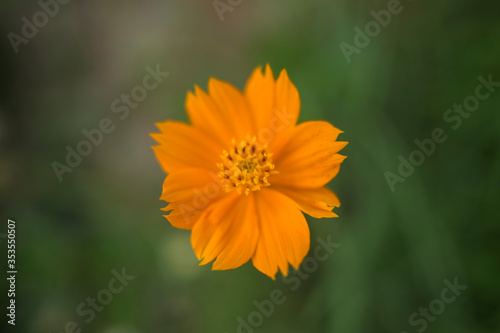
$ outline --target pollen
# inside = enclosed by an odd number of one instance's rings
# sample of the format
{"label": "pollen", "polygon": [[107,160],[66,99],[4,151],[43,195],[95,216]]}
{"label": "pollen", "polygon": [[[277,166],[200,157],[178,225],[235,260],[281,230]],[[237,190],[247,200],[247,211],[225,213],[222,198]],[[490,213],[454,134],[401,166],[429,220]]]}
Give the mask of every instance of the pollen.
{"label": "pollen", "polygon": [[253,191],[257,191],[264,187],[271,185],[268,180],[269,176],[279,173],[275,170],[275,166],[272,161],[272,154],[267,151],[268,145],[259,145],[255,137],[248,136],[246,140],[242,140],[238,145],[235,139],[232,140],[232,147],[228,150],[224,150],[221,156],[222,163],[216,163],[220,170],[219,177],[221,178],[223,187],[226,192],[230,192],[236,190],[238,194],[245,193],[246,196]]}

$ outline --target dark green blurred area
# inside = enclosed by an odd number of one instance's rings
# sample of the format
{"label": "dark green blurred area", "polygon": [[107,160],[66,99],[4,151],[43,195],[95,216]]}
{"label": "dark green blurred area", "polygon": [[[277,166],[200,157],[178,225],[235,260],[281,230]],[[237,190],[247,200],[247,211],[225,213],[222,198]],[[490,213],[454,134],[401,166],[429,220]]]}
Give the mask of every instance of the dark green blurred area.
{"label": "dark green blurred area", "polygon": [[[20,34],[23,16],[30,17],[41,8],[35,1],[3,1],[0,12],[2,72],[0,83],[0,187],[3,234],[8,217],[17,222],[17,319],[15,329],[8,325],[2,309],[1,331],[62,333],[67,322],[75,321],[83,332],[129,333],[150,332],[237,332],[239,316],[246,319],[257,309],[254,303],[269,299],[273,289],[282,290],[286,299],[254,332],[417,332],[424,324],[411,325],[408,317],[441,296],[445,279],[469,286],[426,326],[425,332],[497,332],[500,326],[499,247],[500,161],[500,87],[454,131],[442,118],[445,111],[474,93],[480,75],[500,81],[500,6],[495,2],[405,0],[402,11],[348,63],[339,46],[341,42],[353,43],[354,29],[374,20],[369,11],[387,9],[387,1],[244,1],[220,21],[211,1],[74,1],[67,3],[16,55],[6,35],[10,32]],[[209,265],[199,267],[190,245],[188,231],[173,228],[161,214],[165,203],[158,200],[165,176],[155,158],[149,133],[158,131],[153,123],[170,119],[185,121],[184,96],[196,84],[205,89],[209,77],[216,77],[242,88],[254,67],[270,63],[276,75],[285,67],[303,100],[300,121],[327,120],[344,131],[340,139],[349,141],[340,173],[329,185],[343,202],[337,219],[316,220],[309,217],[312,250],[320,237],[342,245],[295,289],[279,276],[274,282],[248,264],[236,270],[211,273]],[[96,128],[103,117],[111,119],[116,127],[60,184],[50,164],[54,161],[64,163],[67,145],[74,148],[83,137],[81,130]],[[399,154],[406,158],[417,148],[413,140],[430,138],[433,129],[442,127],[448,138],[392,193],[383,173],[397,172]],[[141,83],[148,66],[157,66],[170,74],[124,121],[111,111],[111,102]],[[75,312],[79,304],[108,286],[113,270],[122,270],[136,277],[89,323]],[[6,241],[1,239],[2,277],[5,273]]]}

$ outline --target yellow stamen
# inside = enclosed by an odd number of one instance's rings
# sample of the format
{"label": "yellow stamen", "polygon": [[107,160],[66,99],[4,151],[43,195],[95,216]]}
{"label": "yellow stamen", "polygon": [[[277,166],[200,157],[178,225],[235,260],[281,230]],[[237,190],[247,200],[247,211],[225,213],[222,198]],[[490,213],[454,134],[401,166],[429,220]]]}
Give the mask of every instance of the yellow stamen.
{"label": "yellow stamen", "polygon": [[244,192],[247,196],[251,191],[259,191],[262,187],[271,186],[267,179],[271,175],[279,173],[274,170],[275,166],[272,162],[272,153],[267,152],[268,145],[260,146],[257,141],[255,136],[242,141],[238,146],[234,138],[232,141],[233,147],[228,151],[224,150],[221,156],[223,163],[216,164],[220,170],[219,177],[221,178],[224,190],[228,192],[235,190],[240,194]]}

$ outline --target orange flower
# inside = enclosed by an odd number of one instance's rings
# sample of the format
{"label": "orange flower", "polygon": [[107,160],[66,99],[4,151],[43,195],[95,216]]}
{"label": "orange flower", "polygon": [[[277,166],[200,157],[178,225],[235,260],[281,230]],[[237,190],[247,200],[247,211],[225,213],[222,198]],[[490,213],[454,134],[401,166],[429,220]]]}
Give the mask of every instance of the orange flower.
{"label": "orange flower", "polygon": [[345,156],[336,153],[348,143],[336,141],[341,131],[325,121],[311,121],[296,125],[299,116],[300,102],[298,91],[284,71],[276,81],[268,64],[264,74],[260,67],[253,72],[246,85],[243,93],[228,83],[211,78],[208,85],[208,94],[195,85],[195,93],[188,92],[185,106],[192,125],[171,121],[156,124],[162,132],[151,136],[160,143],[153,148],[161,166],[168,175],[165,180],[161,199],[169,203],[163,210],[171,212],[166,217],[174,227],[191,230],[191,243],[197,257],[203,265],[215,260],[211,269],[222,270],[237,268],[251,259],[258,270],[274,279],[278,269],[286,277],[290,263],[296,270],[308,252],[310,245],[310,233],[303,212],[317,218],[338,216],[331,210],[341,205],[337,196],[324,186],[336,175]]}

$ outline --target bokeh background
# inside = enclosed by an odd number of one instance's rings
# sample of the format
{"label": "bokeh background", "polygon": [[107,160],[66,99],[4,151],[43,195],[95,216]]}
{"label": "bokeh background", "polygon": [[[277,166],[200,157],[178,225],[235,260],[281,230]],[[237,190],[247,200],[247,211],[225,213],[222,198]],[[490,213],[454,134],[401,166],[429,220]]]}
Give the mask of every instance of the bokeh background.
{"label": "bokeh background", "polygon": [[[274,289],[282,290],[286,299],[254,332],[416,332],[424,325],[410,326],[409,316],[440,296],[446,278],[469,287],[424,329],[428,332],[497,332],[500,326],[499,247],[500,161],[500,88],[454,131],[442,118],[445,111],[474,92],[478,75],[500,80],[500,25],[497,2],[404,0],[402,11],[348,63],[339,46],[342,41],[353,44],[354,30],[372,20],[371,12],[387,8],[388,1],[299,1],[245,0],[219,17],[212,1],[72,1],[60,6],[59,12],[15,53],[6,35],[10,32],[21,34],[23,16],[30,18],[42,8],[36,1],[3,0],[0,6],[1,47],[0,104],[0,187],[3,235],[8,217],[17,221],[17,326],[11,328],[2,309],[1,332],[64,332],[67,321],[75,321],[82,332],[130,333],[148,332],[237,332],[239,317],[246,319],[256,308],[253,302],[268,299]],[[209,77],[216,77],[242,87],[254,67],[269,63],[276,73],[286,67],[303,100],[300,121],[327,120],[343,130],[342,139],[350,142],[343,152],[347,157],[338,176],[329,185],[341,199],[338,219],[318,220],[309,217],[313,249],[319,236],[342,245],[294,290],[279,276],[274,282],[248,264],[233,271],[211,272],[209,265],[199,267],[189,242],[189,232],[171,227],[160,210],[165,204],[158,200],[165,176],[153,154],[149,133],[157,131],[153,123],[170,119],[185,121],[184,101],[186,93],[196,84],[205,89]],[[442,127],[449,138],[392,193],[383,174],[397,171],[399,154],[406,158],[416,147],[413,140],[429,138],[433,129]],[[59,182],[50,164],[54,161],[64,163],[67,145],[74,148],[84,137],[80,131],[95,129],[102,118],[110,118],[116,126],[81,164]],[[111,110],[110,103],[142,82],[147,66],[155,67],[171,74],[123,121]],[[136,278],[87,324],[75,309],[108,285],[114,269],[123,269]],[[0,245],[3,277],[6,260],[5,234]]]}

